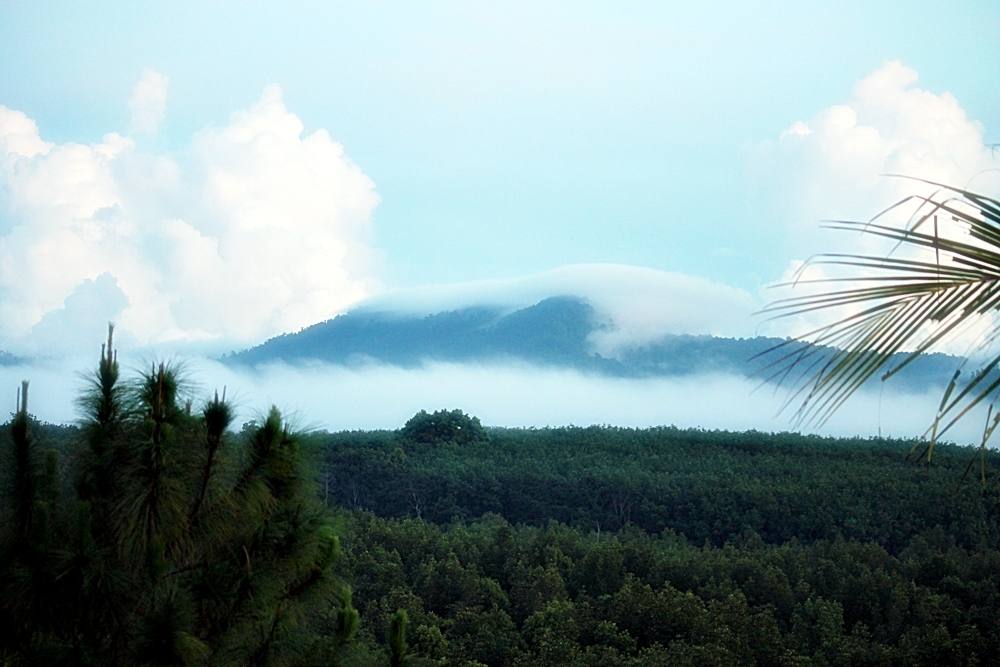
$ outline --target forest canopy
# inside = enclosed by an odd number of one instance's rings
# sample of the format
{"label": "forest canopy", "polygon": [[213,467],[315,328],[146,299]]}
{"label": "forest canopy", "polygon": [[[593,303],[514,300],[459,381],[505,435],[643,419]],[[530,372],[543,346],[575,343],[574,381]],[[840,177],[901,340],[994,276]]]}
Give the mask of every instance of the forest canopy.
{"label": "forest canopy", "polygon": [[75,428],[38,423],[30,414],[27,386],[0,438],[4,478],[0,548],[2,664],[147,665],[579,665],[635,667],[650,665],[893,665],[986,664],[1000,652],[1000,488],[991,472],[999,462],[995,453],[941,444],[931,467],[906,461],[914,442],[660,428],[575,427],[544,429],[491,429],[461,410],[420,411],[397,431],[295,432],[276,408],[237,431],[225,392],[195,403],[179,368],[159,363],[132,380],[122,379],[110,339],[81,404],[85,419]]}
{"label": "forest canopy", "polygon": [[470,416],[458,409],[448,410],[442,409],[431,413],[422,410],[408,420],[400,431],[400,435],[404,440],[416,443],[431,444],[448,442],[460,444],[467,444],[487,440],[487,435],[478,418]]}

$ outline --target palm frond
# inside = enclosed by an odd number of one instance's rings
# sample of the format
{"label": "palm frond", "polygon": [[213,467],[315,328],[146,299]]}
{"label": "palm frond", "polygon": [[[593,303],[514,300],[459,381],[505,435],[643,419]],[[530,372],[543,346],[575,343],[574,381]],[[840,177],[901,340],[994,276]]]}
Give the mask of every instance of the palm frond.
{"label": "palm frond", "polygon": [[[790,318],[831,309],[842,309],[834,320],[758,354],[766,363],[762,370],[769,379],[781,382],[794,377],[797,387],[785,407],[798,403],[793,416],[798,425],[822,425],[864,384],[877,376],[886,381],[925,353],[956,337],[964,328],[1000,309],[1000,201],[968,190],[915,178],[938,189],[929,196],[914,195],[900,200],[866,222],[835,220],[824,223],[830,229],[862,234],[894,243],[888,255],[829,253],[812,256],[792,281],[778,286],[785,288],[829,285],[831,289],[775,300],[761,311],[771,319]],[[929,460],[936,441],[977,406],[1000,391],[1000,354],[990,359],[960,387],[956,373],[926,434],[931,439],[923,455]],[[801,279],[807,267],[833,267],[850,275],[815,279]],[[916,207],[905,223],[896,225],[884,220],[888,214],[910,203]],[[990,333],[972,352],[979,354],[1000,335],[996,322],[988,322]]]}

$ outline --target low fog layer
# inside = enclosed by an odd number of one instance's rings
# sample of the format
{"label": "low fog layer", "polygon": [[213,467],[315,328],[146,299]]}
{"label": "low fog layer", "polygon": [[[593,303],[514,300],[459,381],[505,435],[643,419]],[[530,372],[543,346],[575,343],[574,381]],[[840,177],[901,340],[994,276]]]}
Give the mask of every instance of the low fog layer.
{"label": "low fog layer", "polygon": [[[716,375],[647,379],[619,379],[586,375],[577,372],[516,365],[433,364],[416,369],[381,366],[354,368],[316,364],[309,366],[271,365],[253,370],[232,368],[198,357],[184,362],[196,404],[213,390],[225,387],[238,407],[238,423],[253,418],[275,403],[301,427],[333,430],[397,428],[420,409],[459,408],[479,417],[485,425],[514,427],[606,424],[637,427],[668,425],[714,429],[780,431],[794,430],[790,414],[775,415],[787,394],[739,377]],[[889,387],[883,392],[860,392],[818,433],[841,436],[861,435],[907,437],[921,435],[941,398],[936,391],[921,395],[897,393]],[[45,422],[73,422],[78,416],[74,401],[86,381],[82,372],[93,368],[93,361],[79,359],[64,364],[0,367],[0,387],[9,389],[9,410],[14,409],[16,388],[21,379],[31,380],[31,411]],[[978,443],[982,417],[974,415],[945,437],[963,444]],[[123,374],[132,378],[140,360],[124,360]]]}

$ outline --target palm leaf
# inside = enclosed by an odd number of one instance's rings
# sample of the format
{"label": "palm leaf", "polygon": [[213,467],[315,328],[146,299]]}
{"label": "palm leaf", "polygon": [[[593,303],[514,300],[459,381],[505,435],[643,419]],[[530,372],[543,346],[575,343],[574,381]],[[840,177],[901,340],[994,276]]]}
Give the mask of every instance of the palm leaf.
{"label": "palm leaf", "polygon": [[[835,230],[853,232],[893,242],[889,255],[827,253],[814,256],[805,263],[792,281],[775,287],[829,286],[828,290],[774,300],[761,311],[772,319],[787,318],[835,308],[850,310],[828,323],[777,345],[756,356],[766,361],[762,369],[769,381],[786,382],[792,377],[797,387],[784,406],[796,405],[794,419],[798,425],[823,425],[862,385],[878,375],[885,382],[920,356],[958,335],[963,329],[1000,309],[1000,201],[972,191],[915,178],[938,189],[929,196],[907,196],[865,222],[830,220],[824,226]],[[930,461],[935,441],[984,401],[1000,392],[1000,355],[996,355],[959,387],[957,370],[925,435],[930,439],[921,455]],[[854,275],[805,280],[800,277],[809,266],[837,267]],[[887,214],[911,203],[916,206],[904,225],[884,221]],[[991,323],[990,334],[973,352],[982,353],[1000,336],[996,323]],[[947,234],[941,234],[942,218]]]}

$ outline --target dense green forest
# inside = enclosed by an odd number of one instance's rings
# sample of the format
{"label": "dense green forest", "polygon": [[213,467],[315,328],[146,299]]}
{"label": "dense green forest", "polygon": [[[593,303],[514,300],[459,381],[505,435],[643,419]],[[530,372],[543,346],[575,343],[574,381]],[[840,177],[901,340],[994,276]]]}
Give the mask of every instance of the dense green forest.
{"label": "dense green forest", "polygon": [[[246,622],[240,636],[271,642],[255,664],[434,665],[799,665],[994,664],[1000,648],[1000,486],[990,474],[1000,463],[995,453],[982,460],[977,449],[940,445],[931,467],[906,461],[911,442],[655,428],[493,429],[458,411],[418,414],[397,431],[296,434],[302,465],[311,466],[317,496],[329,506],[325,524],[337,535],[336,557],[323,561],[326,592],[308,599],[308,612],[274,625]],[[37,447],[69,460],[85,441],[86,429],[33,425]],[[249,460],[235,453],[267,424],[253,422],[226,437],[234,443],[226,465],[235,472]],[[156,573],[140,558],[135,580],[156,586]],[[185,599],[204,605],[198,576],[190,577]],[[213,664],[196,654],[146,664]],[[220,492],[233,482],[231,472],[218,481]],[[276,524],[274,535],[288,530],[287,517]],[[214,648],[212,632],[201,630],[206,645]],[[45,636],[66,651],[56,631]],[[147,646],[140,631],[129,646]],[[262,602],[270,620],[275,608]]]}
{"label": "dense green forest", "polygon": [[[906,462],[913,443],[659,428],[639,430],[607,427],[544,429],[489,429],[463,443],[414,437],[420,415],[399,431],[317,434],[312,443],[324,452],[322,491],[339,516],[347,571],[362,618],[361,640],[376,645],[396,608],[408,610],[411,651],[426,664],[621,665],[789,665],[992,664],[1000,651],[1000,487],[990,478],[982,485],[979,456],[973,448],[940,447],[930,468]],[[461,414],[441,412],[436,421],[461,421]],[[971,461],[975,475],[962,481]]]}
{"label": "dense green forest", "polygon": [[838,439],[790,434],[685,430],[669,427],[637,430],[609,427],[547,429],[489,429],[488,438],[468,445],[444,441],[431,446],[404,438],[405,432],[350,432],[317,436],[325,453],[324,490],[331,504],[370,511],[385,517],[414,517],[441,524],[495,512],[512,522],[543,525],[552,519],[586,531],[605,532],[631,525],[654,535],[668,528],[699,544],[707,541],[717,546],[752,529],[767,543],[840,538],[874,541],[895,554],[917,531],[940,524],[966,548],[995,545],[1000,537],[997,485],[958,484],[966,466],[974,458],[978,480],[978,453],[964,448],[942,447],[930,468],[909,463],[905,458],[913,442]]}

